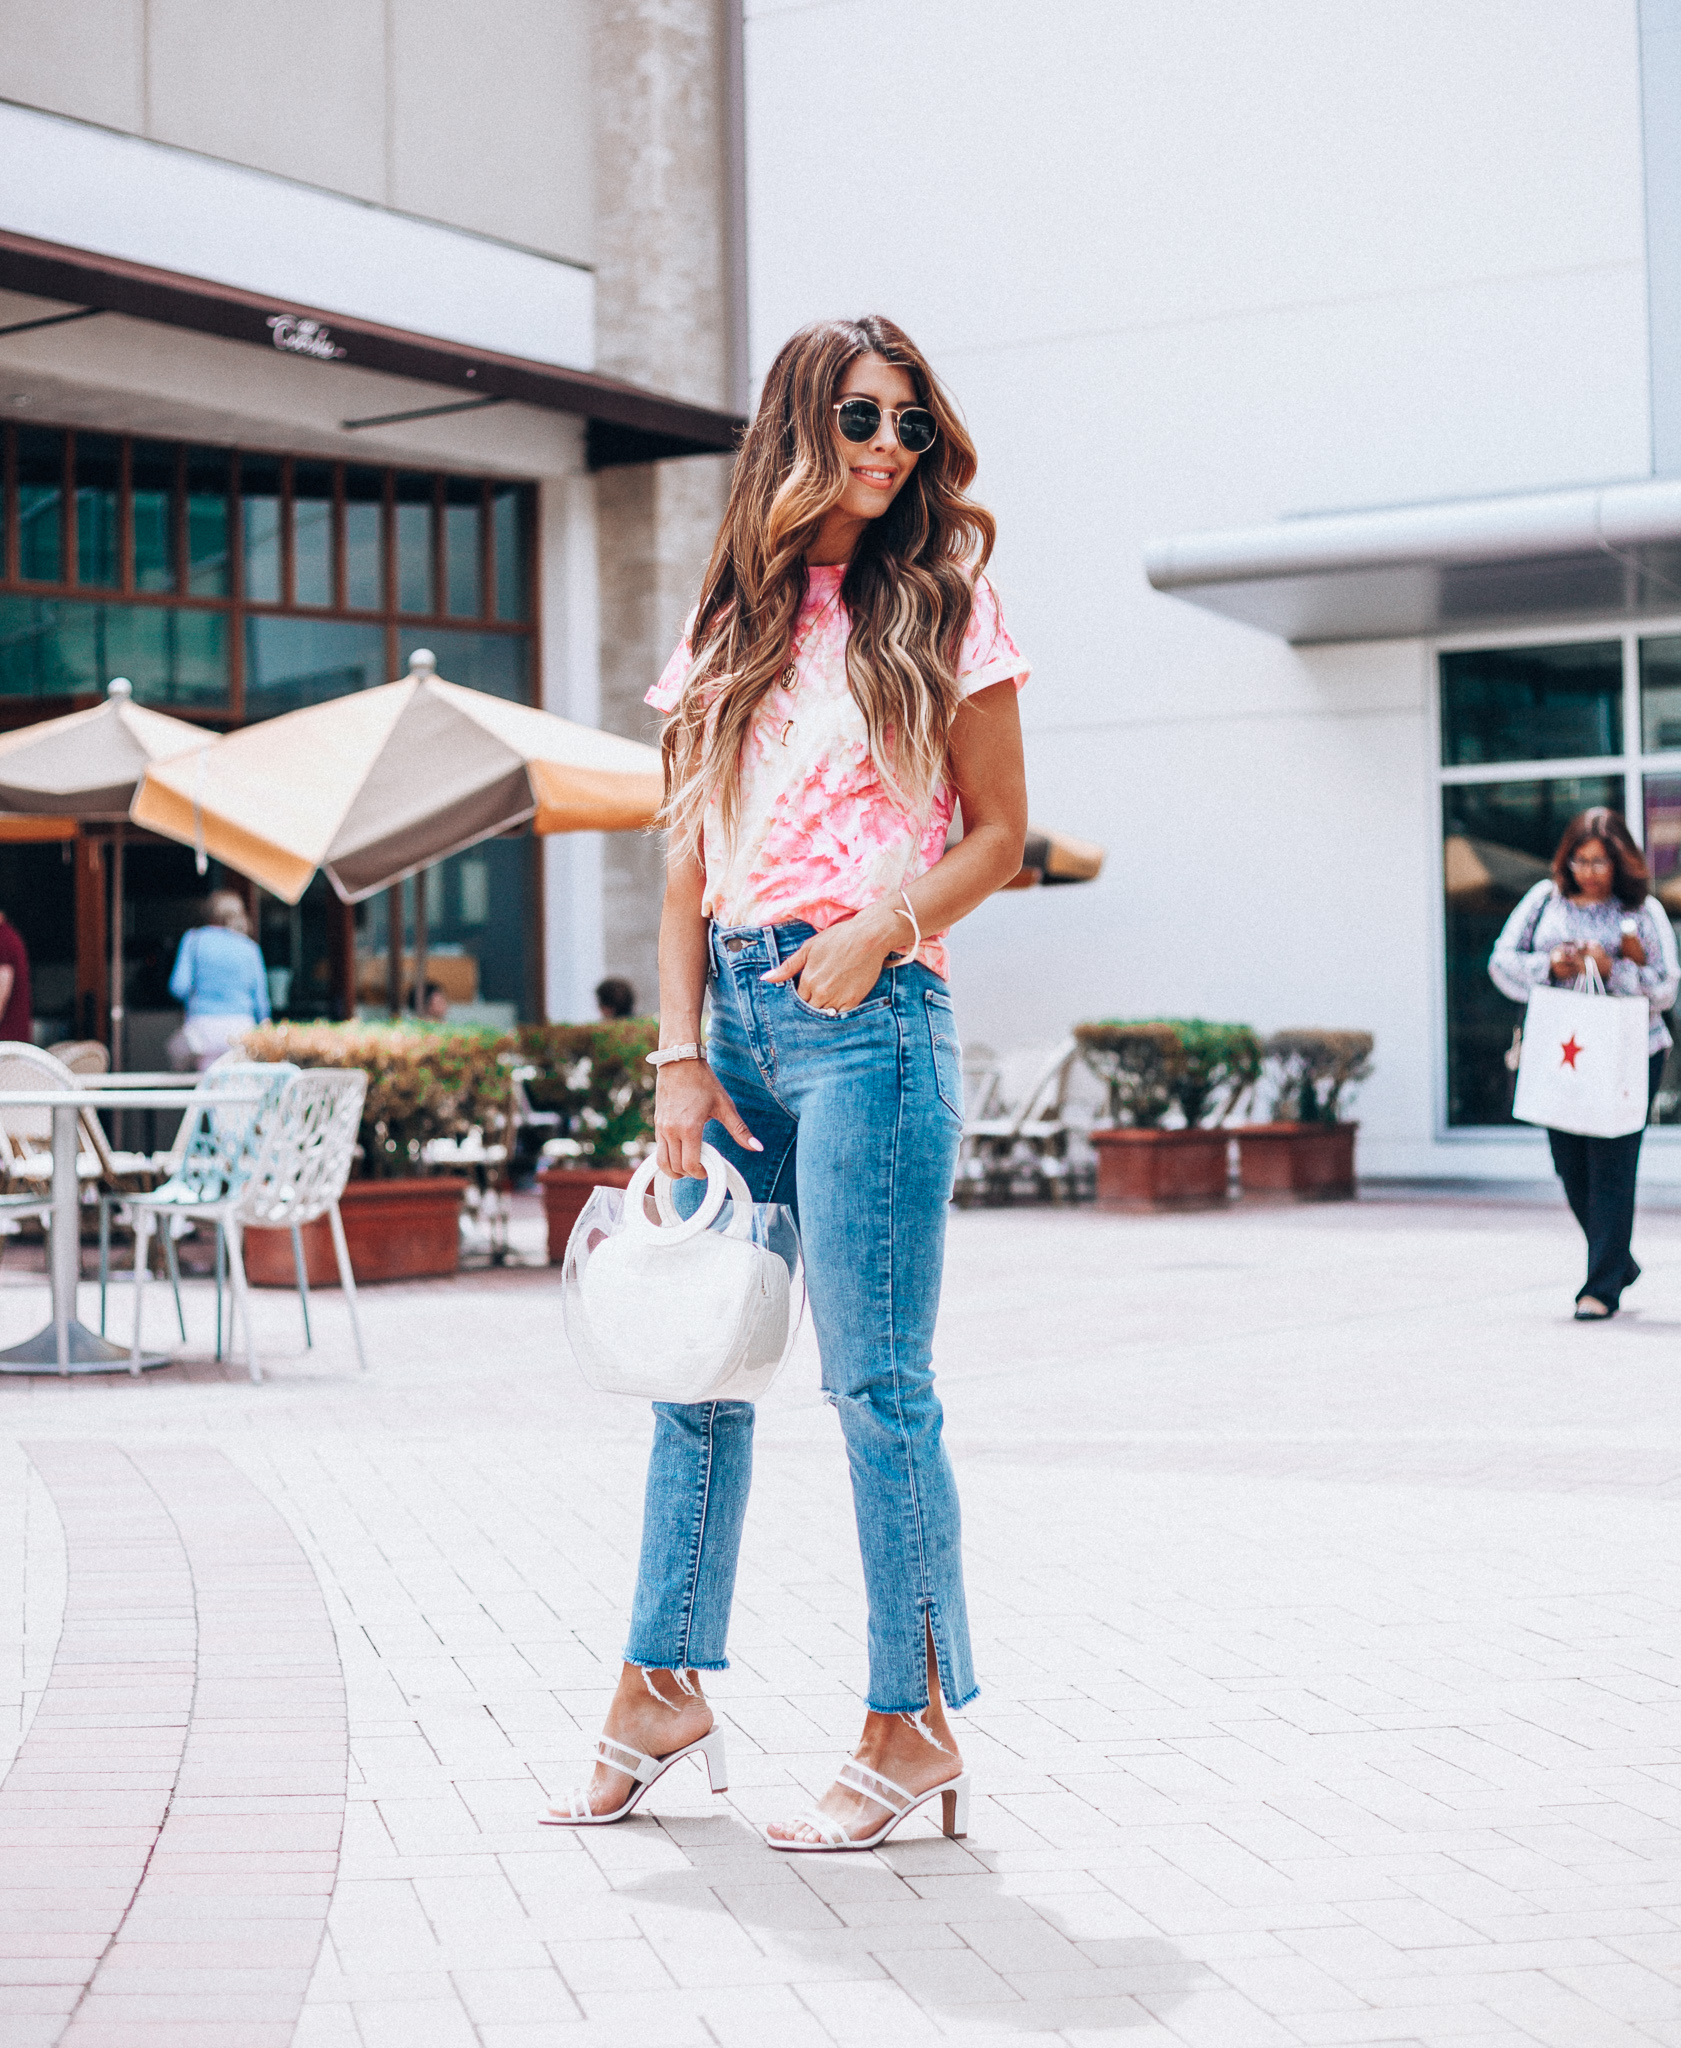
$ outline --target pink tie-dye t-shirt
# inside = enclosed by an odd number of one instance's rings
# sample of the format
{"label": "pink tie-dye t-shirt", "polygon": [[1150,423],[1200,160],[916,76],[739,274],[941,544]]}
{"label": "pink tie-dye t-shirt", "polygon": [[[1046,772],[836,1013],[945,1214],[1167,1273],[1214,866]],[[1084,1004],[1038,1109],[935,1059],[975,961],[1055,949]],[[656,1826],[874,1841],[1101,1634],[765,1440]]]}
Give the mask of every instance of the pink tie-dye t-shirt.
{"label": "pink tie-dye t-shirt", "polygon": [[[746,748],[735,838],[727,842],[715,806],[704,824],[705,914],[728,928],[804,922],[821,931],[897,893],[941,858],[955,805],[953,792],[941,783],[922,825],[890,797],[872,763],[863,716],[848,689],[844,663],[850,619],[839,598],[844,566],[809,568],[807,589],[795,629],[793,686],[772,689],[756,716]],[[982,576],[956,668],[964,697],[1006,679],[1024,685],[1030,668],[1004,626],[996,594]],[[645,701],[665,713],[675,707],[692,658],[686,636]],[[943,978],[949,972],[942,932],[925,935],[918,959]]]}

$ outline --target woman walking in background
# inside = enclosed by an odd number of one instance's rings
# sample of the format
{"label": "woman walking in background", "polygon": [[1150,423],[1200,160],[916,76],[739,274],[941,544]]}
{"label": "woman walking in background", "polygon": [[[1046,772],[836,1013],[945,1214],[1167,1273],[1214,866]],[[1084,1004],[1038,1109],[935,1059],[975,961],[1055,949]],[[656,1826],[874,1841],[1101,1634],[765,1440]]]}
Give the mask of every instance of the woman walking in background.
{"label": "woman walking in background", "polygon": [[[1649,893],[1649,869],[1621,814],[1601,806],[1581,812],[1567,826],[1553,861],[1551,875],[1530,889],[1509,918],[1490,958],[1489,973],[1502,992],[1520,1003],[1547,981],[1575,982],[1591,958],[1612,995],[1644,995],[1650,1004],[1648,1105],[1655,1094],[1672,1039],[1664,1021],[1681,985],[1674,931],[1660,901]],[[1549,1129],[1552,1160],[1588,1246],[1588,1275],[1576,1298],[1576,1320],[1603,1320],[1616,1313],[1623,1292],[1640,1274],[1631,1252],[1635,1188],[1643,1127],[1625,1136],[1605,1139]]]}
{"label": "woman walking in background", "polygon": [[169,982],[170,993],[187,1008],[185,1024],[169,1043],[172,1066],[204,1070],[227,1051],[235,1037],[271,1015],[266,974],[261,950],[252,937],[244,904],[237,892],[213,891],[206,906],[207,922],[188,930],[181,942]]}
{"label": "woman walking in background", "polygon": [[[946,978],[945,930],[1019,872],[1027,819],[1016,691],[1028,675],[984,575],[994,521],[966,495],[977,461],[963,423],[919,351],[893,323],[875,318],[810,326],[777,355],[734,473],[729,505],[688,633],[648,701],[664,712],[668,875],[661,929],[656,1139],[663,1171],[699,1177],[703,1138],[734,1163],[758,1200],[797,1211],[827,1396],[838,1411],[849,1459],[868,1601],[868,1710],[858,1746],[814,1812],[769,1826],[770,1845],[790,1851],[867,1849],[938,1793],[949,1833],[966,1827],[967,1778],[945,1713],[975,1696],[955,1491],[930,1364],[948,1205],[962,1123],[960,1051]],[[751,1469],[752,1404],[657,1405],[631,1632],[593,1778],[552,1821],[584,1826],[623,1818],[666,1764],[712,1736],[698,1673],[726,1669],[726,1636]],[[947,853],[947,828],[960,799],[966,833]],[[711,1037],[702,1048],[702,1003],[711,991]]]}

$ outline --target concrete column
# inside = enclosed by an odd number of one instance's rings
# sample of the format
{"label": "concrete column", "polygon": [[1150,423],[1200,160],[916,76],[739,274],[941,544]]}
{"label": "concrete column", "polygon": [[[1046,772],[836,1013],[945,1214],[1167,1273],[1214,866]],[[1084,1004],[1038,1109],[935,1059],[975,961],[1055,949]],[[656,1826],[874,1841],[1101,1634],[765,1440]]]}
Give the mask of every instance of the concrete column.
{"label": "concrete column", "polygon": [[[716,406],[732,403],[732,160],[727,66],[736,47],[726,9],[740,0],[601,0],[595,11],[596,186],[598,195],[597,360],[602,371]],[[601,723],[609,729],[650,739],[658,722],[641,701],[668,658],[695,597],[728,493],[728,458],[691,458],[604,472],[595,483],[601,567]],[[663,850],[658,841],[620,834],[604,846],[604,957],[608,971],[630,978],[644,1007],[654,1008],[657,986],[656,946]]]}
{"label": "concrete column", "polygon": [[[544,645],[543,708],[588,727],[601,724],[600,615],[595,483],[588,476],[578,475],[543,480],[539,500]],[[552,836],[543,841],[545,929],[545,1015],[552,1020],[584,1020],[595,1016],[593,989],[603,974],[603,834],[581,833]]]}

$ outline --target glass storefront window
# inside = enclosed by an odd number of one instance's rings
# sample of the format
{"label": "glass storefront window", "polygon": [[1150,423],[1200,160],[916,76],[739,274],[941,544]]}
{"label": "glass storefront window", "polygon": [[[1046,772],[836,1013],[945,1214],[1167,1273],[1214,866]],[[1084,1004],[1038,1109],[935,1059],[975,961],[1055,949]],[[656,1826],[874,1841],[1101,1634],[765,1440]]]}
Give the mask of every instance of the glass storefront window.
{"label": "glass storefront window", "polygon": [[353,610],[385,610],[384,524],[385,474],[377,470],[350,468],[345,472],[345,508],[346,607]]}
{"label": "glass storefront window", "polygon": [[167,444],[136,442],[131,453],[131,554],[130,572],[134,590],[151,593],[166,593],[176,590],[175,551],[175,524],[177,449]]}
{"label": "glass storefront window", "polygon": [[1488,958],[1505,920],[1529,888],[1546,876],[1564,826],[1577,811],[1592,805],[1623,807],[1621,772],[1567,778],[1462,784],[1443,788],[1444,884],[1446,902],[1447,1120],[1450,1126],[1510,1124],[1512,1077],[1502,1061],[1523,1012],[1494,986],[1487,973]]}
{"label": "glass storefront window", "polygon": [[1668,636],[1643,640],[1640,647],[1640,687],[1642,743],[1648,752],[1681,751],[1681,636]]}
{"label": "glass storefront window", "polygon": [[434,627],[424,631],[405,627],[399,635],[399,673],[405,672],[415,647],[429,647],[436,657],[438,674],[448,681],[521,702],[530,702],[529,663],[530,643],[524,636],[473,632]]}
{"label": "glass storefront window", "polygon": [[334,478],[330,464],[298,463],[294,467],[291,499],[294,601],[299,607],[326,608],[333,603],[334,550],[333,543]]}
{"label": "glass storefront window", "polygon": [[[526,837],[489,841],[426,869],[427,981],[444,993],[452,1020],[506,1028],[529,1013],[536,998],[531,973],[530,921],[534,902],[536,842]],[[392,898],[400,894],[402,906],[405,989],[412,1000],[415,890],[412,880],[399,891],[385,891],[356,907],[357,996],[359,1007],[370,1016],[388,1015],[388,921]]]}
{"label": "glass storefront window", "polygon": [[477,618],[482,612],[482,568],[483,546],[482,528],[483,488],[475,480],[450,477],[445,482],[446,609],[451,616]]}
{"label": "glass storefront window", "polygon": [[19,541],[19,574],[22,581],[55,584],[64,581],[63,539],[65,435],[56,429],[23,428],[16,431],[17,517]]}
{"label": "glass storefront window", "polygon": [[1583,758],[1622,752],[1623,654],[1619,640],[1556,646],[1486,649],[1445,654],[1440,658],[1442,761],[1447,768],[1513,761]]}
{"label": "glass storefront window", "polygon": [[78,433],[75,438],[75,500],[77,581],[80,587],[118,589],[121,581],[118,554],[118,513],[121,479],[121,444],[115,437]]}
{"label": "glass storefront window", "polygon": [[243,594],[249,602],[275,604],[282,601],[281,546],[281,463],[272,457],[244,456],[241,460],[240,486],[243,541]]}
{"label": "glass storefront window", "polygon": [[263,614],[245,621],[245,698],[247,719],[259,720],[386,682],[385,631],[379,625],[350,621],[298,619]]}
{"label": "glass storefront window", "polygon": [[48,697],[101,694],[112,676],[127,675],[141,701],[171,708],[221,710],[230,702],[226,615],[221,613],[160,607],[0,596],[0,696]]}
{"label": "glass storefront window", "polygon": [[434,479],[427,475],[399,474],[396,480],[397,609],[405,613],[430,615],[434,609]]}
{"label": "glass storefront window", "polygon": [[230,519],[229,514],[230,462],[226,451],[194,448],[188,451],[186,470],[187,503],[188,589],[195,597],[227,597],[231,591]]}
{"label": "glass storefront window", "polygon": [[497,486],[492,501],[492,512],[496,591],[495,617],[504,622],[520,622],[527,618],[528,563],[532,520],[532,494],[528,486]]}

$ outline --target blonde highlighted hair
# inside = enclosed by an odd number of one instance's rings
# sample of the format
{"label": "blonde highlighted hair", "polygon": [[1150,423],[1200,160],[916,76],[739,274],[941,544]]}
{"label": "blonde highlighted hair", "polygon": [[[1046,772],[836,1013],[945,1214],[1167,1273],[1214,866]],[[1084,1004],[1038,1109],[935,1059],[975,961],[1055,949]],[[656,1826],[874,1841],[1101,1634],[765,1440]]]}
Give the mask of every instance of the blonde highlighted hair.
{"label": "blonde highlighted hair", "polygon": [[850,364],[870,353],[906,371],[939,431],[886,512],[868,524],[846,569],[840,594],[850,619],[845,665],[850,691],[864,717],[871,755],[885,788],[912,815],[925,815],[944,770],[950,728],[960,703],[955,667],[974,601],[974,581],[990,557],[996,530],[991,514],[965,494],[978,468],[975,450],[961,418],[922,354],[898,325],[880,316],[818,322],[796,333],[776,355],[737,460],[726,513],[705,575],[690,635],[691,665],[661,739],[666,791],[661,818],[681,847],[697,847],[704,814],[716,798],[726,834],[735,828],[743,751],[757,709],[789,668],[795,625],[807,583],[805,556],[849,480],[832,410]]}

